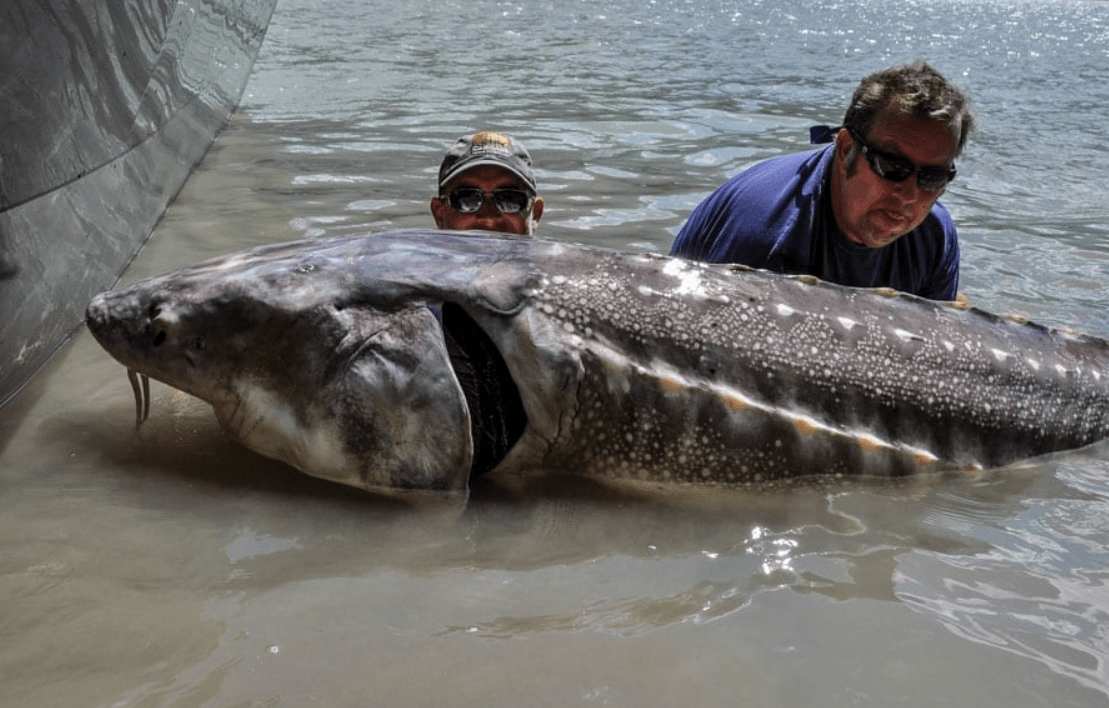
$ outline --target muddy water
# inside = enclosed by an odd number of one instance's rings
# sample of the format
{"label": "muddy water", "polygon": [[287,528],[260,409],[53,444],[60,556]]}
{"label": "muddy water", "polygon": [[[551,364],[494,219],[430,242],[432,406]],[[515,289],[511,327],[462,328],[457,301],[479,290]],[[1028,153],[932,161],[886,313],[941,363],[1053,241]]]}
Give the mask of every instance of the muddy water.
{"label": "muddy water", "polygon": [[[244,450],[222,435],[205,405],[154,382],[152,418],[136,432],[132,396],[123,372],[82,332],[41,378],[0,414],[0,669],[4,706],[673,706],[1109,706],[1109,456],[1103,446],[990,474],[885,484],[818,483],[754,490],[637,494],[566,479],[485,481],[464,508],[407,506],[318,481]],[[1104,90],[1081,79],[1104,61],[1105,22],[1082,3],[948,3],[939,9],[880,2],[855,12],[808,3],[600,6],[581,1],[543,12],[505,3],[366,9],[363,3],[282,2],[241,111],[180,195],[124,282],[250,245],[295,238],[431,225],[426,206],[440,153],[459,133],[492,125],[519,135],[532,150],[548,205],[540,235],[634,249],[664,250],[688,211],[716,183],[755,159],[800,148],[809,123],[835,121],[858,74],[925,53],[970,88],[981,106],[982,128],[945,200],[957,218],[964,243],[964,290],[983,305],[1103,334],[1109,255],[1101,164],[1094,157],[1096,110],[1071,96]],[[462,15],[486,42],[461,54],[450,43]],[[942,29],[953,12],[962,31]]]}

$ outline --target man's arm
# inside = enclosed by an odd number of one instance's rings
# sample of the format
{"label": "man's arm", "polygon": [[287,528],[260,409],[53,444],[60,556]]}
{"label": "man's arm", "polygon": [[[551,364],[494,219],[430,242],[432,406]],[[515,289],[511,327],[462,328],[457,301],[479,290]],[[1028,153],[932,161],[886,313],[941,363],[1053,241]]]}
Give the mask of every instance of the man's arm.
{"label": "man's arm", "polygon": [[709,252],[719,230],[719,215],[715,205],[719,194],[715,193],[705,199],[697,206],[679,232],[670,249],[670,255],[695,260],[708,260]]}
{"label": "man's arm", "polygon": [[943,240],[943,248],[939,255],[938,262],[919,295],[934,300],[954,301],[958,299],[960,256],[960,250],[955,226],[949,214],[941,204],[937,203],[933,213],[939,218],[940,236]]}

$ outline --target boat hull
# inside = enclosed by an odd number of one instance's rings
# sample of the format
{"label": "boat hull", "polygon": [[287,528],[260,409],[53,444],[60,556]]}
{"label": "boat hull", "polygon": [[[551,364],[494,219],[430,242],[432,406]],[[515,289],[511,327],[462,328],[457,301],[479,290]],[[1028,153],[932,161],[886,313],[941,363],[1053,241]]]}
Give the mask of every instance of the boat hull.
{"label": "boat hull", "polygon": [[134,3],[99,3],[76,0],[13,0],[0,9],[0,407],[9,401],[67,340],[81,323],[88,298],[114,283],[150,235],[165,210],[237,106],[277,0],[144,0]]}

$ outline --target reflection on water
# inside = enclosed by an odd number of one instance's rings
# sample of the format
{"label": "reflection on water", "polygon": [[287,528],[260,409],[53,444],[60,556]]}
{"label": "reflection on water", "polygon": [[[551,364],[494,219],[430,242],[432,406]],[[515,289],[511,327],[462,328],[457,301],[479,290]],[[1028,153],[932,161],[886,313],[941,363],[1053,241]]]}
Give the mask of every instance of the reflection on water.
{"label": "reflection on water", "polygon": [[[663,491],[561,479],[483,479],[464,508],[402,504],[306,477],[233,444],[219,431],[207,406],[155,383],[152,418],[137,432],[125,373],[82,334],[35,385],[0,414],[0,666],[7,706],[518,705],[983,706],[1109,706],[1109,503],[1106,446],[980,476],[848,484],[819,481],[753,490]],[[127,282],[239,248],[281,240],[431,225],[427,207],[442,150],[465,131],[494,126],[519,135],[532,151],[548,208],[539,233],[552,238],[663,252],[696,201],[725,178],[755,160],[803,148],[809,124],[836,121],[847,92],[865,70],[924,54],[971,89],[982,121],[945,202],[955,215],[964,241],[964,288],[979,305],[1103,334],[1109,247],[1100,155],[1107,21],[1097,3],[1019,2],[864,3],[730,2],[565,3],[544,9],[508,2],[415,2],[374,9],[355,1],[282,0],[243,107],[125,277]]]}

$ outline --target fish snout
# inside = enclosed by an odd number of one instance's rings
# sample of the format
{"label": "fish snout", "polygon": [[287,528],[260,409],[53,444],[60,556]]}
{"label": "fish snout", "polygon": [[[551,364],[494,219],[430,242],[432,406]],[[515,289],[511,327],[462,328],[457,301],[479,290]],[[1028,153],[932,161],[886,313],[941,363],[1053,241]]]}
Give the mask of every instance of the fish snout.
{"label": "fish snout", "polygon": [[87,326],[97,339],[102,341],[112,322],[111,314],[112,310],[109,303],[109,293],[102,293],[95,296],[86,307],[85,320]]}
{"label": "fish snout", "polygon": [[174,335],[181,327],[181,320],[165,303],[156,301],[143,305],[114,291],[108,291],[95,296],[87,306],[85,316],[86,325],[98,341],[113,353],[122,348],[130,350],[158,348]]}

